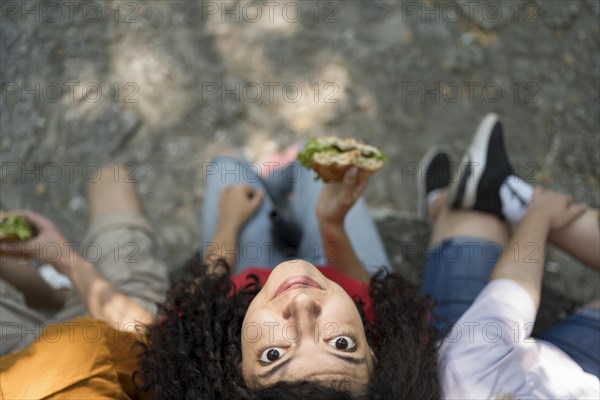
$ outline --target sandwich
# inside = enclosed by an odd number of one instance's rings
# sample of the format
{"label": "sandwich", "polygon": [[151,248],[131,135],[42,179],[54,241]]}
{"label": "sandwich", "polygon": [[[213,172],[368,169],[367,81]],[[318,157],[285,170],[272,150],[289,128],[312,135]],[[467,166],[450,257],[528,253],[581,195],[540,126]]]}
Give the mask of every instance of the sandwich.
{"label": "sandwich", "polygon": [[34,236],[34,229],[30,223],[24,217],[4,212],[0,212],[0,241],[24,241],[28,240]]}
{"label": "sandwich", "polygon": [[334,182],[341,181],[346,171],[354,166],[359,167],[359,178],[367,177],[373,174],[379,170],[387,159],[385,155],[375,147],[370,145],[365,144],[358,140],[351,138],[341,138],[329,136],[330,137],[313,138],[309,139],[304,148],[298,155],[298,161],[304,166],[309,169],[314,169],[318,176],[326,182]]}

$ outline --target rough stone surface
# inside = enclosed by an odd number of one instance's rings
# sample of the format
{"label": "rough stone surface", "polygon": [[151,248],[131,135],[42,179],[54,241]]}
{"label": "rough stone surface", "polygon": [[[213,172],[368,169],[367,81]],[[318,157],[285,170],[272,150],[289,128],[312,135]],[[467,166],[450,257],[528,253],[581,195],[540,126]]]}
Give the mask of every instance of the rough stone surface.
{"label": "rough stone surface", "polygon": [[[71,239],[81,239],[85,231],[85,184],[95,177],[96,166],[108,162],[130,162],[151,220],[159,228],[163,257],[175,268],[193,252],[199,236],[203,191],[201,166],[218,146],[240,146],[256,160],[268,148],[281,148],[315,134],[354,135],[385,149],[391,162],[371,180],[366,197],[372,209],[393,211],[378,221],[395,266],[416,283],[422,274],[422,252],[413,253],[409,243],[423,249],[430,229],[415,217],[418,162],[430,145],[445,142],[460,156],[483,115],[494,110],[505,120],[507,146],[518,173],[530,182],[570,192],[576,200],[600,207],[600,132],[599,1],[591,0],[452,2],[420,1],[282,2],[270,11],[262,2],[123,1],[69,2],[57,17],[55,1],[2,2],[0,32],[0,78],[2,85],[0,108],[0,154],[2,186],[0,203],[3,208],[34,208],[51,216]],[[578,303],[600,295],[598,276],[551,249],[545,292],[560,294]]]}

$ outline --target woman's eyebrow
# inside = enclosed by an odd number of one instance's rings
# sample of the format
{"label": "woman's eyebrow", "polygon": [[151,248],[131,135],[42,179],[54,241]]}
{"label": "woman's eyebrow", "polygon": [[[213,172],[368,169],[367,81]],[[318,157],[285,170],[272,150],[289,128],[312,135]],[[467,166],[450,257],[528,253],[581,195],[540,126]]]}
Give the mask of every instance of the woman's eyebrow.
{"label": "woman's eyebrow", "polygon": [[365,363],[366,362],[366,358],[357,358],[340,354],[329,352],[327,353],[330,354],[344,361],[354,365],[361,365]]}
{"label": "woman's eyebrow", "polygon": [[259,378],[263,379],[267,379],[271,377],[273,375],[279,370],[290,362],[292,359],[290,356],[289,358],[284,361],[283,361],[264,373],[258,375]]}
{"label": "woman's eyebrow", "polygon": [[[362,365],[366,362],[366,358],[362,357],[363,358],[357,358],[336,353],[332,352],[326,352],[329,354],[343,361],[351,364],[357,366]],[[284,361],[278,364],[269,370],[263,373],[258,375],[258,378],[263,379],[267,379],[274,375],[278,371],[286,365],[292,360],[292,356]]]}

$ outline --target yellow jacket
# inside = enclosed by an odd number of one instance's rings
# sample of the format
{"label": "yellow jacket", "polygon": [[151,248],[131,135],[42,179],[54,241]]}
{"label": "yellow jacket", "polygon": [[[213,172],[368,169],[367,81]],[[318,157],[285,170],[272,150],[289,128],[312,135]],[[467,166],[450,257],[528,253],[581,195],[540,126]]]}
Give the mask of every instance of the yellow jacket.
{"label": "yellow jacket", "polygon": [[0,357],[0,400],[25,399],[139,399],[151,396],[136,392],[131,375],[137,368],[137,358],[140,352],[139,348],[132,348],[135,341],[141,340],[140,336],[111,328],[108,324],[91,318],[78,318],[68,322],[47,325],[40,336],[28,348]]}

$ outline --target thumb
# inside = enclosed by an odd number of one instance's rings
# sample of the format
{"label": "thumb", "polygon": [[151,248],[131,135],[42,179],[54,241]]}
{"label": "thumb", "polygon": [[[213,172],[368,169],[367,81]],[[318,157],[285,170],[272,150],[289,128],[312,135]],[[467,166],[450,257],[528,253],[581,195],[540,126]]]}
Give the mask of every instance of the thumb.
{"label": "thumb", "polygon": [[575,204],[570,207],[568,211],[568,215],[570,216],[569,221],[574,221],[580,217],[586,212],[588,208],[586,204]]}
{"label": "thumb", "polygon": [[343,178],[341,192],[340,194],[345,197],[351,197],[353,193],[358,180],[358,172],[359,172],[357,167],[352,167],[346,171]]}
{"label": "thumb", "polygon": [[254,189],[253,195],[250,200],[250,202],[253,207],[253,208],[257,208],[261,203],[263,199],[264,194],[262,190],[258,189],[256,189],[255,191]]}
{"label": "thumb", "polygon": [[356,183],[358,180],[358,168],[352,167],[344,173],[344,178],[342,181],[342,186],[340,190],[339,198],[345,203],[354,201],[354,191],[356,187]]}
{"label": "thumb", "polygon": [[347,184],[354,184],[358,178],[358,167],[354,166],[350,168],[349,168],[344,175],[344,183]]}

